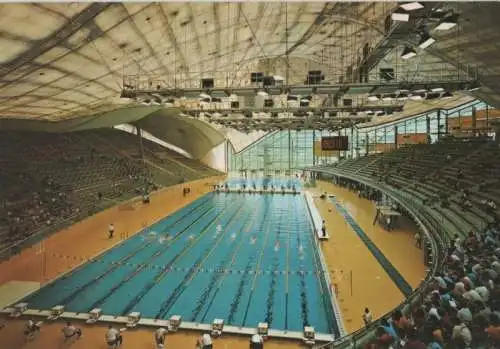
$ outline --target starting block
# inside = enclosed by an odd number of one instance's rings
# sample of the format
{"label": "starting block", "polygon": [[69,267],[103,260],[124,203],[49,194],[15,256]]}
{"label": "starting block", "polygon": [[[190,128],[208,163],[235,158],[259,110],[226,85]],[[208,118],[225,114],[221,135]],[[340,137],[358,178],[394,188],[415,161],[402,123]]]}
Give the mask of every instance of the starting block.
{"label": "starting block", "polygon": [[126,325],[128,328],[132,328],[136,327],[141,318],[141,313],[139,312],[130,312],[128,316]]}
{"label": "starting block", "polygon": [[223,329],[224,325],[224,320],[222,319],[214,319],[212,326],[211,335],[214,337],[220,337],[222,334]]}
{"label": "starting block", "polygon": [[98,321],[102,314],[102,309],[98,308],[93,308],[89,313],[89,317],[86,321],[87,324],[94,324]]}
{"label": "starting block", "polygon": [[57,305],[52,308],[50,314],[47,318],[49,320],[53,321],[59,319],[59,317],[63,314],[64,310],[65,309],[63,305]]}
{"label": "starting block", "polygon": [[303,340],[306,345],[313,346],[315,343],[315,332],[314,327],[306,326],[305,328],[304,326]]}
{"label": "starting block", "polygon": [[179,315],[173,315],[170,319],[168,328],[170,332],[177,332],[182,321],[182,317]]}
{"label": "starting block", "polygon": [[258,323],[257,332],[258,334],[262,336],[264,340],[267,339],[268,335],[268,323],[262,322],[263,323]]}
{"label": "starting block", "polygon": [[12,312],[10,314],[11,317],[20,317],[24,312],[28,310],[28,303],[23,302],[15,305]]}

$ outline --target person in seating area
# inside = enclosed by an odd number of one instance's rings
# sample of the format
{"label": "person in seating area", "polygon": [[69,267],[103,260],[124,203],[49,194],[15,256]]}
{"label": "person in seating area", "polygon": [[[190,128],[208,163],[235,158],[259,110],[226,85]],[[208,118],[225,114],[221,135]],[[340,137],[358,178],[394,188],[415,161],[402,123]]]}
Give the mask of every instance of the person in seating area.
{"label": "person in seating area", "polygon": [[407,313],[396,312],[388,320],[381,320],[377,338],[371,341],[367,347],[374,349],[400,348],[405,349],[470,349],[474,348],[495,349],[500,348],[500,226],[498,222],[491,222],[482,233],[469,232],[463,241],[457,233],[448,246],[448,256],[441,270],[427,286],[423,293],[422,301]]}
{"label": "person in seating area", "polygon": [[75,327],[71,322],[67,322],[63,329],[61,330],[64,336],[64,340],[66,341],[72,338],[80,339],[82,337],[82,333],[81,329]]}

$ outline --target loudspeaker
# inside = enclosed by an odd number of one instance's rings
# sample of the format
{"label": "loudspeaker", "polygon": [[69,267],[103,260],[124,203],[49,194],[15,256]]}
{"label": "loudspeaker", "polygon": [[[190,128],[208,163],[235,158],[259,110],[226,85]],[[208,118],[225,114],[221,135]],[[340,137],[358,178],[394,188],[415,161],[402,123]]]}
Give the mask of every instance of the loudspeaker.
{"label": "loudspeaker", "polygon": [[274,86],[275,84],[275,80],[273,76],[264,76],[262,82],[263,82],[263,86]]}
{"label": "loudspeaker", "polygon": [[201,79],[201,88],[206,89],[210,89],[214,88],[214,79],[208,78],[206,79]]}
{"label": "loudspeaker", "polygon": [[386,81],[390,81],[394,80],[394,69],[392,68],[380,68],[379,73],[379,75],[381,79]]}
{"label": "loudspeaker", "polygon": [[254,83],[262,82],[264,74],[262,73],[264,72],[252,72],[251,75],[250,80],[253,84]]}
{"label": "loudspeaker", "polygon": [[264,107],[273,107],[274,105],[274,101],[271,99],[265,99],[264,102]]}

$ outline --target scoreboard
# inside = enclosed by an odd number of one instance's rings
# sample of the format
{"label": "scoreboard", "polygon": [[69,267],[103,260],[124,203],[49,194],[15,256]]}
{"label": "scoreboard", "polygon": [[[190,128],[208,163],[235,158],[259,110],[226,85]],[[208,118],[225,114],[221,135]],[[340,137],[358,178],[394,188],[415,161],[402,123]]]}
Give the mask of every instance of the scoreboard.
{"label": "scoreboard", "polygon": [[349,144],[348,140],[348,136],[333,136],[329,137],[322,137],[321,140],[321,150],[324,151],[331,151],[333,150],[344,151],[348,150]]}

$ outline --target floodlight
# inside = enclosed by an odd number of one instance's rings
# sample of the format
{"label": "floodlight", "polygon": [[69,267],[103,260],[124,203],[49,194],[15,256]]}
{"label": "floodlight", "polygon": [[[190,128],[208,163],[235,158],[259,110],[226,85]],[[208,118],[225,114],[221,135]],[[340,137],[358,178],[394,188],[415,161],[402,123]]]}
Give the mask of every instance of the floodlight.
{"label": "floodlight", "polygon": [[431,93],[427,93],[426,98],[426,100],[432,100],[437,99],[442,95],[438,92],[429,92]]}
{"label": "floodlight", "polygon": [[470,92],[477,91],[480,87],[481,86],[477,83],[474,83],[466,89],[468,90],[466,91]]}
{"label": "floodlight", "polygon": [[444,90],[444,88],[440,87],[436,88],[432,88],[431,91],[432,92],[443,92]]}
{"label": "floodlight", "polygon": [[400,101],[405,101],[407,100],[409,95],[409,91],[407,91],[401,90],[397,96],[397,100]]}
{"label": "floodlight", "polygon": [[400,7],[406,11],[412,11],[416,10],[421,9],[425,6],[420,3],[421,2],[408,2],[400,5]]}
{"label": "floodlight", "polygon": [[415,90],[417,91],[413,91],[411,95],[409,96],[410,100],[417,101],[421,100],[425,98],[426,94],[425,90]]}
{"label": "floodlight", "polygon": [[404,22],[408,22],[410,17],[411,16],[407,13],[403,12],[393,12],[391,15],[391,19],[394,21]]}
{"label": "floodlight", "polygon": [[432,45],[436,40],[427,33],[425,33],[421,35],[421,38],[418,45],[420,49],[425,49]]}
{"label": "floodlight", "polygon": [[406,45],[401,56],[402,59],[406,59],[405,60],[413,57],[416,56],[417,53],[416,52],[414,49]]}
{"label": "floodlight", "polygon": [[438,30],[447,30],[451,29],[457,25],[459,15],[455,13],[449,15],[442,20],[435,29]]}
{"label": "floodlight", "polygon": [[447,91],[443,93],[441,97],[443,99],[449,99],[453,97],[453,94],[451,92]]}

